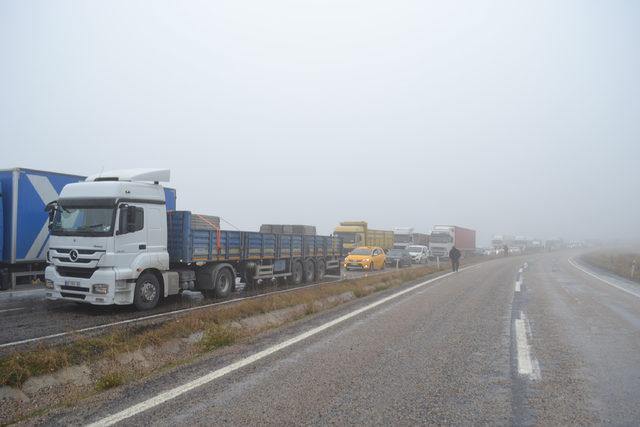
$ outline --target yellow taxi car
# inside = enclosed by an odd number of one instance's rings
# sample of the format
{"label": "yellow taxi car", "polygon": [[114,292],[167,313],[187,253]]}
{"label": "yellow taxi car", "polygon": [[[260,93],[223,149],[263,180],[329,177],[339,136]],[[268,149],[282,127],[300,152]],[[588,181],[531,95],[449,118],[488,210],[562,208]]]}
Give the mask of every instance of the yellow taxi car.
{"label": "yellow taxi car", "polygon": [[361,247],[358,247],[351,251],[344,261],[344,267],[346,270],[359,269],[370,271],[380,269],[384,269],[386,257],[384,250],[379,247],[374,247],[365,246]]}

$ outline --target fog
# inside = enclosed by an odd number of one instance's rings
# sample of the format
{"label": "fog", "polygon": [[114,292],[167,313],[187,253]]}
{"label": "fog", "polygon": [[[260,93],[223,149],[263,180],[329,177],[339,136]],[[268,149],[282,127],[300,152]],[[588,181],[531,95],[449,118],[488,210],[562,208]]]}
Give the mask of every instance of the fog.
{"label": "fog", "polygon": [[87,175],[106,170],[134,167],[170,168],[179,208],[216,215],[243,229],[257,229],[261,223],[317,224],[319,232],[328,233],[342,220],[367,220],[375,229],[410,225],[423,232],[435,224],[454,224],[476,229],[483,245],[497,232],[538,237],[640,239],[640,96],[639,3],[630,1],[454,2],[307,1],[110,1],[44,2],[17,0],[0,2],[0,168],[25,167]]}

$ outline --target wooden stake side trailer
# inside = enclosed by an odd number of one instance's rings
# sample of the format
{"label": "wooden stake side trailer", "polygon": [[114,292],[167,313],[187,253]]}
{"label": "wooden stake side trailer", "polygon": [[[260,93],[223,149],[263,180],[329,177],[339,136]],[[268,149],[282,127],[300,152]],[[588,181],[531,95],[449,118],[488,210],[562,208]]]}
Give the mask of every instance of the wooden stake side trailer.
{"label": "wooden stake side trailer", "polygon": [[229,293],[219,282],[233,278],[232,288],[235,288],[235,278],[240,277],[249,287],[257,284],[259,280],[269,280],[276,279],[282,282],[297,285],[305,282],[310,283],[321,280],[328,274],[340,275],[340,255],[342,248],[341,239],[330,236],[279,234],[229,230],[221,230],[215,224],[201,220],[202,216],[186,211],[168,212],[168,248],[171,270],[179,273],[180,289],[195,289],[214,296],[224,296]]}

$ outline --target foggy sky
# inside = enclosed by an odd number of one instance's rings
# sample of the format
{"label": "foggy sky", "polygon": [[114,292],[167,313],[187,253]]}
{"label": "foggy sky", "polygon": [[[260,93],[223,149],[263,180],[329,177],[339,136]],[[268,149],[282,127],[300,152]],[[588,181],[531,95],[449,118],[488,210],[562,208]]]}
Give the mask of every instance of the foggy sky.
{"label": "foggy sky", "polygon": [[243,229],[256,229],[262,222],[315,224],[326,234],[341,220],[367,220],[375,229],[410,225],[423,232],[435,224],[455,224],[477,229],[480,243],[487,243],[492,234],[503,233],[543,238],[640,238],[640,3],[632,1],[433,2],[417,1],[59,1],[0,1],[0,169],[18,166],[87,175],[106,170],[134,167],[170,167],[180,209],[219,215]]}

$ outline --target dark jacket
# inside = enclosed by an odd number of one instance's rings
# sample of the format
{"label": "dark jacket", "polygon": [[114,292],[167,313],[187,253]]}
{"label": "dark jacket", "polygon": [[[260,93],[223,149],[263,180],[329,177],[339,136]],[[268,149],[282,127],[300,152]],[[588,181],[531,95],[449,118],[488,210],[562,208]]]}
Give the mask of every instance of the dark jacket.
{"label": "dark jacket", "polygon": [[449,258],[455,260],[456,260],[460,259],[461,255],[460,251],[455,247],[452,247],[452,248],[449,253]]}

